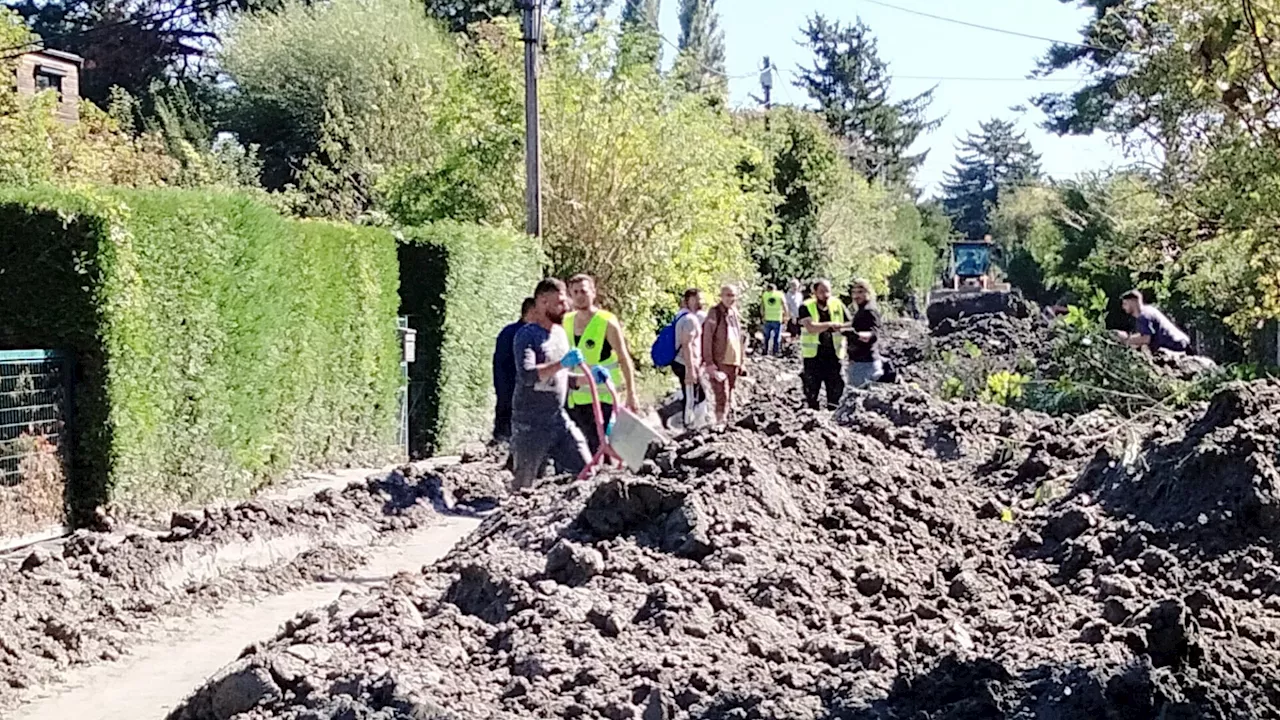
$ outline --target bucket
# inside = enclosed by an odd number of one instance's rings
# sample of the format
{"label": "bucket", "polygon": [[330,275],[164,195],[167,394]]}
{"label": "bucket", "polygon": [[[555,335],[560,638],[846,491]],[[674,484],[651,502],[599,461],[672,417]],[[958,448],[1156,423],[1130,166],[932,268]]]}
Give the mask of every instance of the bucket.
{"label": "bucket", "polygon": [[624,407],[615,407],[615,418],[608,442],[627,467],[634,471],[638,471],[643,463],[651,444],[662,441],[663,435]]}

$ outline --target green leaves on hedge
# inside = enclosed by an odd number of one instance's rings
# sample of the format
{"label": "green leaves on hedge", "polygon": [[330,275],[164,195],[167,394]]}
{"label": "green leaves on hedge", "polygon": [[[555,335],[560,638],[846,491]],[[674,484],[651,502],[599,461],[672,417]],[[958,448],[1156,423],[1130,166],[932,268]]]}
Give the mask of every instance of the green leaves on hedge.
{"label": "green leaves on hedge", "polygon": [[438,449],[451,450],[463,441],[483,439],[491,428],[493,401],[491,358],[497,334],[503,326],[518,319],[521,301],[532,292],[541,275],[542,255],[533,239],[517,232],[451,222],[441,222],[408,231],[400,248],[402,313],[410,317],[410,326],[417,330],[417,360],[411,367],[410,410],[410,445],[415,455],[426,455]]}
{"label": "green leaves on hedge", "polygon": [[105,500],[152,508],[240,495],[297,469],[386,460],[396,455],[397,389],[400,384],[395,240],[388,231],[285,219],[246,194],[216,191],[139,190],[75,191],[40,188],[0,192],[0,223],[11,230],[0,241],[0,301],[7,310],[0,319],[0,345],[73,349],[80,361],[77,461],[72,498],[80,509]]}

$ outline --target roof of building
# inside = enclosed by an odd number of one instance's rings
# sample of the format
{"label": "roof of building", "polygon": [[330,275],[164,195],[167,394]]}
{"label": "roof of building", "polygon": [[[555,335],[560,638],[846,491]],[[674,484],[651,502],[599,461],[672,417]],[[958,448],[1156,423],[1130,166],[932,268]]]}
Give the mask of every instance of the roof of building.
{"label": "roof of building", "polygon": [[83,64],[83,58],[75,54],[59,50],[47,48],[36,48],[25,54],[34,55],[42,55],[81,65]]}

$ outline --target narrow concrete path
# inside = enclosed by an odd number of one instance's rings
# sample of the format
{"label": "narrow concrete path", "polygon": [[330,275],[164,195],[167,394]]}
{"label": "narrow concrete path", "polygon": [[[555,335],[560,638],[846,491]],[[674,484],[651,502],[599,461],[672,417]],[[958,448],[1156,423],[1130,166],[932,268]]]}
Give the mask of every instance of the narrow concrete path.
{"label": "narrow concrete path", "polygon": [[121,661],[72,670],[57,687],[48,687],[17,710],[11,720],[163,720],[170,710],[206,679],[235,658],[248,644],[271,637],[286,620],[301,612],[334,601],[345,589],[375,587],[400,571],[414,571],[439,559],[480,523],[473,519],[448,517],[439,524],[404,537],[394,545],[370,548],[371,562],[335,582],[318,584],[256,602],[231,605],[214,615],[171,622],[158,639],[138,647]]}

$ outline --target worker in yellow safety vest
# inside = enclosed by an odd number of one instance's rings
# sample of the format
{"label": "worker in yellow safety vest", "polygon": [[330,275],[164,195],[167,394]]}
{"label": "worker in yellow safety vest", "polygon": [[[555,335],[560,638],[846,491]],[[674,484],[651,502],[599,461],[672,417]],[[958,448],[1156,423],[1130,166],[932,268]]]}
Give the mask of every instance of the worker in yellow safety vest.
{"label": "worker in yellow safety vest", "polygon": [[764,355],[781,355],[781,349],[782,327],[788,316],[784,294],[778,290],[776,284],[770,283],[761,297],[764,333]]}
{"label": "worker in yellow safety vest", "polygon": [[845,356],[845,346],[842,331],[847,328],[847,314],[843,303],[837,298],[832,296],[830,283],[826,280],[818,280],[814,285],[812,298],[802,304],[799,314],[801,329],[800,343],[803,362],[803,387],[807,405],[813,409],[819,409],[818,395],[825,385],[826,407],[833,409],[837,406],[843,393],[845,383],[842,376],[842,363]]}
{"label": "worker in yellow safety vest", "polygon": [[[637,410],[635,390],[635,368],[619,321],[613,314],[596,306],[597,295],[594,279],[585,273],[571,277],[568,286],[574,310],[564,316],[564,327],[572,348],[579,349],[590,367],[602,366],[608,370],[615,389],[625,393],[625,406],[633,412]],[[597,432],[590,390],[584,380],[568,395],[568,413],[586,437],[592,454],[598,449],[600,442]],[[599,385],[598,389],[604,425],[607,429],[613,414],[615,397],[605,388]]]}

